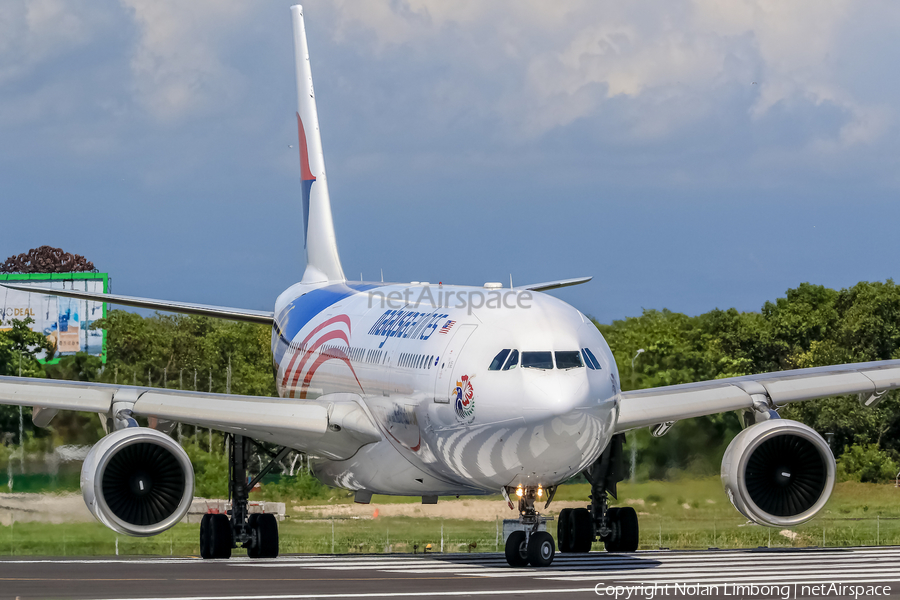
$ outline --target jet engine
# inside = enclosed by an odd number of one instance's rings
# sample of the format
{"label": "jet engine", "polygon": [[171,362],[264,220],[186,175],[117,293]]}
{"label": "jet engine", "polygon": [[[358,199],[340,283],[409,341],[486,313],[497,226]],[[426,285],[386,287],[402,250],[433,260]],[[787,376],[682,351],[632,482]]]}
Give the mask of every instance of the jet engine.
{"label": "jet engine", "polygon": [[746,428],[733,439],[723,457],[721,475],[727,495],[737,510],[750,520],[767,526],[790,527],[806,522],[822,509],[831,494],[835,479],[835,461],[829,446],[821,436],[808,426],[792,420],[770,419]]}
{"label": "jet engine", "polygon": [[106,526],[122,534],[141,537],[159,534],[179,522],[187,513],[193,497],[194,473],[188,456],[178,443],[166,435],[149,428],[135,427],[118,430],[109,434],[93,447],[84,461],[81,476],[81,487],[84,500],[92,514]]}

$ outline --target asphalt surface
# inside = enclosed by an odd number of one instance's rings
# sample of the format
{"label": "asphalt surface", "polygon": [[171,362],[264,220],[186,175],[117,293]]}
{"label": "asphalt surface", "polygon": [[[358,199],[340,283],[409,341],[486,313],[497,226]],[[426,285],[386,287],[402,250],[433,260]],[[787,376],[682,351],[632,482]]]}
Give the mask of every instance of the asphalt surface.
{"label": "asphalt surface", "polygon": [[900,547],[844,549],[720,550],[682,552],[657,551],[619,554],[558,555],[552,566],[545,569],[514,569],[507,566],[504,558],[498,554],[287,556],[271,560],[237,559],[207,562],[195,557],[169,558],[144,557],[122,558],[9,558],[0,560],[0,599],[77,598],[103,599],[179,599],[284,600],[314,598],[434,598],[475,597],[498,598],[586,598],[609,597],[625,600],[702,597],[725,598],[851,598],[900,597]]}

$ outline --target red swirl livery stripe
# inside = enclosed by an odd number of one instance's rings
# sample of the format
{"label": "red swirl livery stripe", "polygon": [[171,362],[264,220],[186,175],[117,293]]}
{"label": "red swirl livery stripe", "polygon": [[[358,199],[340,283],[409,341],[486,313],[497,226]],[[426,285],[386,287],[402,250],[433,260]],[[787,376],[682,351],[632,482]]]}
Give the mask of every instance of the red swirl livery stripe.
{"label": "red swirl livery stripe", "polygon": [[326,362],[333,359],[340,360],[349,367],[361,389],[363,389],[354,371],[349,359],[341,349],[334,348],[329,350],[325,353],[320,354],[307,372],[303,382],[299,397],[301,399],[305,399],[313,376],[319,367]]}
{"label": "red swirl livery stripe", "polygon": [[[309,386],[315,373],[321,365],[330,360],[339,360],[347,365],[362,390],[362,386],[347,354],[341,348],[329,348],[324,351],[319,352],[323,345],[330,341],[341,340],[349,347],[349,338],[351,323],[348,315],[337,315],[316,326],[303,340],[294,354],[284,372],[282,386],[288,396],[295,397],[296,387],[301,378],[303,382],[300,392],[299,397],[306,398]],[[308,361],[318,352],[318,356],[304,373]],[[342,329],[342,325],[346,325],[347,333]],[[336,325],[336,329],[327,329]]]}
{"label": "red swirl livery stripe", "polygon": [[[298,351],[293,354],[288,365],[285,370],[282,385],[283,388],[287,384],[289,375],[294,368],[296,361],[302,356],[306,355],[299,350],[304,350],[311,339],[323,329],[339,322],[345,323],[349,332],[351,325],[349,316],[345,315],[339,315],[327,320],[316,327],[309,333],[299,346]],[[344,340],[349,344],[348,337]]]}
{"label": "red swirl livery stripe", "polygon": [[[349,341],[346,335],[341,330],[335,330],[327,333],[318,339],[308,349],[304,354],[294,370],[294,374],[290,382],[290,386],[294,387],[299,380],[304,367],[313,354],[323,346],[326,342],[338,339],[343,341],[349,345]],[[325,352],[330,352],[334,349],[330,349]],[[324,352],[322,355],[325,356]]]}

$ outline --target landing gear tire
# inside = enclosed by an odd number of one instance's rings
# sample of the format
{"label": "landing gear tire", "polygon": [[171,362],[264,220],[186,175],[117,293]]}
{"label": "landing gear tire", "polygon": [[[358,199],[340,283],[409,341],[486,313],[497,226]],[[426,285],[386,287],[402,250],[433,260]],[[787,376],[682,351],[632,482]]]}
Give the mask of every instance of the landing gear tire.
{"label": "landing gear tire", "polygon": [[276,517],[271,514],[253,514],[248,517],[248,524],[252,531],[253,541],[247,549],[248,557],[253,558],[277,558],[279,548],[278,539],[278,529]]}
{"label": "landing gear tire", "polygon": [[538,531],[530,536],[527,546],[528,561],[531,566],[536,567],[547,567],[552,563],[555,553],[555,545],[551,534],[545,531]]}
{"label": "landing gear tire", "polygon": [[514,531],[508,536],[505,546],[505,554],[508,564],[513,567],[523,567],[528,565],[529,555],[526,545],[526,535],[524,531]]}
{"label": "landing gear tire", "polygon": [[212,551],[210,541],[210,522],[212,515],[210,514],[204,514],[201,520],[200,529],[200,554],[203,559],[207,559],[212,558]]}
{"label": "landing gear tire", "polygon": [[604,541],[607,552],[633,552],[637,550],[639,543],[639,524],[637,515],[633,507],[623,507],[621,508],[610,508],[607,512],[607,517],[612,531],[609,537]]}
{"label": "landing gear tire", "polygon": [[573,552],[573,533],[571,525],[572,517],[571,518],[572,509],[568,508],[563,508],[558,515],[557,538],[558,552],[565,553]]}
{"label": "landing gear tire", "polygon": [[223,514],[205,514],[201,520],[200,541],[201,557],[205,559],[230,559],[233,544],[231,524],[227,516]]}
{"label": "landing gear tire", "polygon": [[621,536],[620,541],[620,552],[634,552],[638,549],[639,543],[639,523],[637,514],[634,508],[630,507],[620,508],[619,516]]}
{"label": "landing gear tire", "polygon": [[585,508],[578,508],[572,510],[570,531],[572,532],[572,552],[579,553],[586,553],[590,552],[594,537],[594,527],[591,512]]}

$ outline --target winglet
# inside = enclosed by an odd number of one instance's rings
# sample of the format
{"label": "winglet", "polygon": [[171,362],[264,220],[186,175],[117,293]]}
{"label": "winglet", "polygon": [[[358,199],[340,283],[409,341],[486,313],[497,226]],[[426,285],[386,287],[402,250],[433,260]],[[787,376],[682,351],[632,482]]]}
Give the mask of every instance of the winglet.
{"label": "winglet", "polygon": [[294,43],[298,100],[297,118],[301,171],[301,180],[304,226],[304,242],[307,258],[307,265],[302,282],[341,281],[345,279],[338,253],[325,171],[325,167],[312,79],[302,6],[296,5],[291,7],[294,36]]}
{"label": "winglet", "polygon": [[552,281],[521,286],[517,286],[513,289],[536,291],[540,292],[581,284],[590,281],[593,277],[581,277],[569,279]]}

